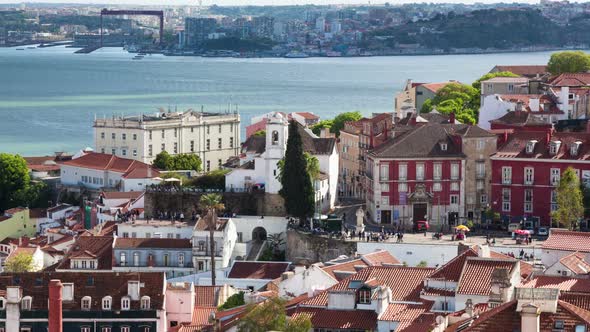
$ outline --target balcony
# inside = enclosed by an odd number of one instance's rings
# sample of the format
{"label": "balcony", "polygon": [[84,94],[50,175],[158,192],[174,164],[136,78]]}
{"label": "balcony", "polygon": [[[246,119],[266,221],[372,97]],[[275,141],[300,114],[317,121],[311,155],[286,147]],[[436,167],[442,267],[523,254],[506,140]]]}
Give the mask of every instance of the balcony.
{"label": "balcony", "polygon": [[484,172],[480,172],[476,173],[476,179],[481,180],[485,179],[486,177],[486,173]]}

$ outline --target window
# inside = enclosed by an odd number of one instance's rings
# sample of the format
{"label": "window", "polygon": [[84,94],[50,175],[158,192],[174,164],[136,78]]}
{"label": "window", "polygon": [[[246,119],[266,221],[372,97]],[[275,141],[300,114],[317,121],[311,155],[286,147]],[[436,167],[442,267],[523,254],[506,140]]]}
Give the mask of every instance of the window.
{"label": "window", "polygon": [[102,327],[101,330],[101,332],[112,332],[111,327]]}
{"label": "window", "polygon": [[177,128],[174,128],[174,136],[176,139],[177,135]]}
{"label": "window", "polygon": [[448,145],[447,143],[440,143],[441,150],[443,151],[447,151]]}
{"label": "window", "polygon": [[111,136],[113,140],[116,139],[116,134],[114,133],[113,132]]}
{"label": "window", "polygon": [[514,92],[514,85],[512,84],[508,84],[508,90],[510,93]]}
{"label": "window", "polygon": [[388,183],[385,182],[380,184],[381,188],[381,191],[384,192],[389,192],[389,183]]}
{"label": "window", "polygon": [[442,177],[442,164],[440,163],[435,163],[433,166],[433,176],[434,180],[440,180]]}
{"label": "window", "polygon": [[532,185],[534,182],[534,168],[530,167],[525,167],[524,170],[524,184],[527,185]]}
{"label": "window", "polygon": [[178,152],[178,143],[176,142],[175,141],[173,150],[174,154],[177,154]]}
{"label": "window", "polygon": [[139,266],[139,254],[138,252],[134,252],[133,255],[133,265],[135,266]]}
{"label": "window", "polygon": [[406,192],[408,191],[407,184],[408,183],[399,183],[398,186],[398,191],[401,192]]}
{"label": "window", "polygon": [[121,299],[121,309],[124,310],[129,310],[130,308],[130,298],[126,296]]}
{"label": "window", "polygon": [[81,309],[84,310],[90,310],[91,308],[91,297],[87,296],[84,296],[81,301]]}
{"label": "window", "polygon": [[140,301],[140,307],[142,310],[146,310],[150,309],[150,297],[148,296],[143,296]]}
{"label": "window", "polygon": [[122,135],[122,140],[126,140],[126,135],[124,132]]}
{"label": "window", "polygon": [[485,184],[483,180],[477,180],[476,183],[476,190],[484,190],[484,186]]}
{"label": "window", "polygon": [[137,149],[133,149],[133,156],[136,157],[137,157]]}
{"label": "window", "polygon": [[526,153],[528,154],[532,154],[534,151],[535,146],[537,142],[536,140],[529,140],[531,141],[527,142],[526,149]]}
{"label": "window", "polygon": [[234,146],[234,138],[232,137],[230,137],[230,148],[233,148]]}
{"label": "window", "polygon": [[556,211],[558,209],[557,198],[557,191],[553,190],[551,192],[551,211]]}
{"label": "window", "polygon": [[179,267],[184,267],[184,259],[185,261],[184,253],[179,253],[178,256],[178,263]]}
{"label": "window", "polygon": [[137,134],[133,134],[133,140],[137,140]]}
{"label": "window", "polygon": [[511,211],[510,210],[510,206],[511,190],[508,188],[503,188],[502,191],[502,211],[507,212]]}
{"label": "window", "polygon": [[359,294],[358,303],[361,304],[370,304],[371,302],[371,291],[366,289],[361,289],[360,291],[359,289]]}
{"label": "window", "polygon": [[531,189],[525,189],[524,194],[524,212],[532,212],[533,208],[532,209],[533,203],[533,190]]}
{"label": "window", "polygon": [[6,301],[4,297],[0,297],[0,310],[4,310],[5,309],[5,305]]}
{"label": "window", "polygon": [[550,184],[554,186],[555,186],[559,185],[560,179],[560,169],[556,168],[552,168],[550,171]]}
{"label": "window", "polygon": [[512,171],[511,167],[502,167],[502,184],[511,184],[512,174],[511,169]]}
{"label": "window", "polygon": [[435,183],[434,182],[432,189],[433,191],[437,192],[442,190],[442,186],[441,183],[437,183],[439,182]]}
{"label": "window", "polygon": [[398,174],[399,172],[398,178],[403,181],[407,180],[407,164],[399,164],[398,167]]}
{"label": "window", "polygon": [[424,180],[425,174],[425,166],[423,163],[420,163],[416,164],[416,180],[420,181]]}
{"label": "window", "polygon": [[218,126],[218,132],[221,133],[222,131],[222,126],[220,123]]}
{"label": "window", "polygon": [[21,303],[21,310],[31,310],[32,300],[32,299],[30,296],[26,296],[22,298]]}
{"label": "window", "polygon": [[163,257],[163,264],[165,267],[169,266],[169,254],[164,254]]}
{"label": "window", "polygon": [[564,321],[562,320],[556,320],[554,323],[554,328],[557,329],[564,329]]}
{"label": "window", "polygon": [[218,149],[222,149],[222,138],[218,138]]}
{"label": "window", "polygon": [[105,133],[103,132],[102,131],[100,135],[101,139],[105,139]]}
{"label": "window", "polygon": [[87,261],[83,260],[82,262],[81,260],[82,265],[82,269],[87,269]]}
{"label": "window", "polygon": [[121,252],[120,255],[120,266],[126,266],[126,254],[125,252]]}
{"label": "window", "polygon": [[549,149],[549,153],[552,155],[556,155],[559,150],[561,143],[561,141],[551,141],[550,144]]}
{"label": "window", "polygon": [[389,197],[387,196],[382,196],[381,199],[381,204],[384,205],[389,205]]}
{"label": "window", "polygon": [[161,146],[161,151],[165,151],[165,143],[162,143]]}
{"label": "window", "polygon": [[476,143],[476,149],[477,151],[481,151],[484,150],[485,146],[485,140],[483,139],[478,139]]}
{"label": "window", "polygon": [[455,163],[451,164],[451,180],[452,178],[454,180],[459,179],[459,164]]}
{"label": "window", "polygon": [[459,183],[456,182],[452,182],[450,186],[450,190],[453,191],[459,191]]}
{"label": "window", "polygon": [[389,165],[387,164],[382,164],[380,167],[380,180],[383,181],[388,181],[389,179]]}
{"label": "window", "polygon": [[207,139],[206,142],[206,150],[210,150],[210,139]]}
{"label": "window", "polygon": [[576,325],[575,328],[575,332],[586,332],[587,330],[585,325]]}
{"label": "window", "polygon": [[206,129],[207,134],[210,134],[210,126],[208,125],[207,124]]}
{"label": "window", "polygon": [[116,154],[116,149],[112,148],[114,149],[111,149],[111,154],[114,155]]}
{"label": "window", "polygon": [[164,139],[165,137],[165,130],[161,130],[161,138]]}
{"label": "window", "polygon": [[149,130],[149,140],[152,140],[152,130]]}
{"label": "window", "polygon": [[89,327],[81,327],[81,328],[80,332],[91,332],[91,328]]}
{"label": "window", "polygon": [[74,284],[72,283],[63,283],[62,296],[63,301],[72,301],[74,298]]}
{"label": "window", "polygon": [[[218,168],[221,168],[222,166],[222,159],[218,159]],[[276,170],[275,171],[276,173]]]}
{"label": "window", "polygon": [[194,152],[194,140],[191,140],[190,143],[190,152]]}
{"label": "window", "polygon": [[487,204],[488,200],[487,195],[483,194],[480,197],[480,203],[483,204]]}
{"label": "window", "polygon": [[148,145],[148,154],[149,156],[153,156],[153,147],[150,143],[150,145]]}
{"label": "window", "polygon": [[486,174],[485,166],[485,162],[476,162],[476,177],[479,178],[484,178]]}
{"label": "window", "polygon": [[575,141],[570,147],[570,154],[573,156],[577,156],[578,154],[580,144],[581,146],[581,141]]}
{"label": "window", "polygon": [[453,205],[458,205],[459,203],[459,196],[457,195],[450,195],[450,204]]}
{"label": "window", "polygon": [[101,148],[101,153],[105,154],[103,153],[105,153],[105,148]]}
{"label": "window", "polygon": [[121,331],[119,332],[130,332],[130,327],[124,326],[125,327],[121,327]]}
{"label": "window", "polygon": [[122,155],[125,156],[127,155],[127,153],[126,149],[122,149]]}
{"label": "window", "polygon": [[205,241],[199,241],[198,246],[199,249],[197,250],[201,251],[205,251]]}

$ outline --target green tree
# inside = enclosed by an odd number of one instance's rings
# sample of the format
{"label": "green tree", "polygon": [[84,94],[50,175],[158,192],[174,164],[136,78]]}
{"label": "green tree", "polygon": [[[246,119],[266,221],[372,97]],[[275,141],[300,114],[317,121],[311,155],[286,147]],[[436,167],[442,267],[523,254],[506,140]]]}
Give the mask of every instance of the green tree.
{"label": "green tree", "polygon": [[217,213],[225,209],[225,207],[222,202],[222,198],[221,195],[212,193],[214,194],[208,194],[201,196],[199,203],[200,207],[207,213],[204,217],[208,227],[209,231],[209,246],[211,266],[211,276],[212,286],[216,286],[215,263],[215,248],[214,233],[216,229],[217,223],[218,218]]}
{"label": "green tree", "polygon": [[561,177],[559,185],[556,191],[558,208],[556,211],[552,212],[552,217],[562,226],[571,230],[576,228],[578,220],[584,216],[583,195],[580,186],[579,179],[572,167],[568,167],[564,172]]}
{"label": "green tree", "polygon": [[333,120],[333,124],[330,129],[330,132],[335,133],[337,137],[338,136],[340,135],[340,129],[341,131],[344,127],[345,122],[353,121],[357,121],[361,119],[362,118],[362,114],[357,111],[353,111],[355,112],[348,112],[342,113],[336,116]]}
{"label": "green tree", "polygon": [[586,72],[590,70],[590,55],[582,51],[565,51],[552,54],[547,65],[547,69],[550,73],[554,75],[558,75],[564,73],[571,73]]}
{"label": "green tree", "polygon": [[309,316],[305,315],[298,316],[292,319],[287,320],[285,306],[286,301],[274,296],[262,303],[249,305],[246,310],[246,314],[240,321],[238,327],[238,331],[243,332],[260,332],[275,331],[298,332],[308,332],[312,327]]}
{"label": "green tree", "polygon": [[34,270],[33,261],[33,256],[25,253],[20,253],[14,256],[13,256],[6,260],[4,270],[6,272],[20,273],[25,272],[31,272]]}
{"label": "green tree", "polygon": [[30,183],[30,178],[25,159],[18,155],[4,153],[0,153],[0,210],[3,210],[14,207],[20,204],[19,198],[22,198],[29,187]]}
{"label": "green tree", "polygon": [[156,157],[153,162],[153,166],[161,170],[170,170],[171,167],[172,169],[172,158],[169,154],[169,153],[164,150],[156,155]]}
{"label": "green tree", "polygon": [[229,309],[240,306],[245,304],[244,296],[244,292],[239,291],[241,292],[234,294],[227,298],[227,300],[220,306],[218,308],[219,311]]}
{"label": "green tree", "polygon": [[[49,187],[43,182],[32,182],[26,189],[15,192],[13,198],[14,206],[25,206],[33,208],[46,208],[49,206],[49,202],[51,198],[51,191]],[[76,205],[80,202],[76,199]]]}
{"label": "green tree", "polygon": [[292,120],[289,126],[289,135],[287,143],[287,147],[284,160],[284,164],[280,180],[282,187],[280,194],[284,199],[287,213],[298,218],[302,224],[307,217],[312,215],[314,210],[314,194],[311,177],[307,169],[307,161],[303,151],[303,146],[301,137],[296,122]]}
{"label": "green tree", "polygon": [[200,157],[195,154],[178,154],[172,157],[171,170],[193,170],[200,173],[202,163]]}
{"label": "green tree", "polygon": [[427,266],[427,261],[423,260],[419,262],[416,266],[417,267],[427,267],[428,265]]}
{"label": "green tree", "polygon": [[264,130],[260,130],[256,131],[253,135],[254,136],[261,137],[265,137],[266,135],[266,131]]}
{"label": "green tree", "polygon": [[231,170],[219,169],[207,173],[203,175],[198,177],[191,181],[191,185],[198,188],[203,189],[225,189],[225,175]]}
{"label": "green tree", "polygon": [[439,113],[446,114],[454,113],[458,121],[462,123],[472,124],[477,123],[479,102],[479,92],[471,86],[458,83],[450,83],[438,91],[434,98],[427,100],[423,105],[420,113],[428,113],[435,107]]}
{"label": "green tree", "polygon": [[312,131],[314,134],[319,136],[321,132],[322,129],[326,128],[331,129],[331,128],[333,125],[333,120],[322,120],[313,126],[312,127]]}

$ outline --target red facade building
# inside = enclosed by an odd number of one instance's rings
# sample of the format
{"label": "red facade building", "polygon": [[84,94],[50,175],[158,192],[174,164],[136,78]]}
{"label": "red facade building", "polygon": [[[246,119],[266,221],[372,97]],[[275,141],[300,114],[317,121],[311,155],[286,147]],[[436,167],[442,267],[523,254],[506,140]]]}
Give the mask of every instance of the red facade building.
{"label": "red facade building", "polygon": [[551,211],[557,210],[556,188],[564,171],[570,166],[574,169],[582,181],[587,182],[590,178],[590,131],[582,132],[555,132],[549,129],[544,132],[521,131],[506,135],[500,135],[498,152],[491,157],[492,163],[492,197],[491,208],[496,212],[500,213],[504,221],[517,222],[525,221],[525,227],[551,226]]}

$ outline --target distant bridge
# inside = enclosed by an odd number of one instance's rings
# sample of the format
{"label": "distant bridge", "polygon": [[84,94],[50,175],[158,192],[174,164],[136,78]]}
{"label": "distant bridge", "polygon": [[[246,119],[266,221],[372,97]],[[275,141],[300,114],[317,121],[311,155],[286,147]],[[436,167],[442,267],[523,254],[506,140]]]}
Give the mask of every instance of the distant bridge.
{"label": "distant bridge", "polygon": [[159,41],[160,45],[162,45],[164,18],[164,11],[148,10],[114,10],[102,9],[100,15],[101,13],[100,20],[100,47],[103,47],[103,16],[108,15],[108,16],[121,15],[132,15],[137,16],[141,15],[148,16],[155,16],[159,17],[159,21],[160,27],[159,32]]}

